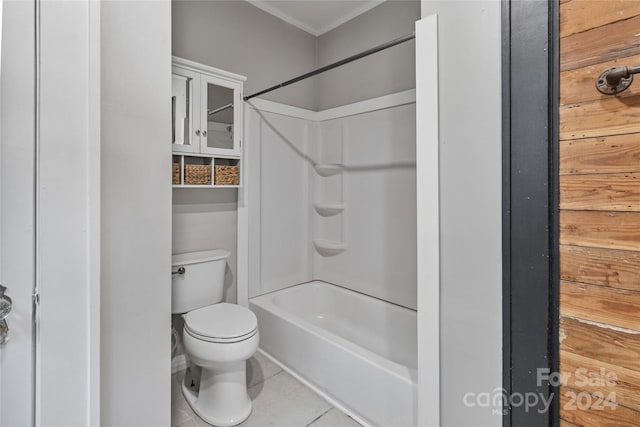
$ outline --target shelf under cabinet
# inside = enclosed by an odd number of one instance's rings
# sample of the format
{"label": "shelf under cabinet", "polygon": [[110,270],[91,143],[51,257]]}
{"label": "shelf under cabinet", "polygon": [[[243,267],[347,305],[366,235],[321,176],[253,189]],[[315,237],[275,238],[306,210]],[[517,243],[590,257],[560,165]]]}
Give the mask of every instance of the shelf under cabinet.
{"label": "shelf under cabinet", "polygon": [[242,187],[239,185],[208,185],[186,184],[178,184],[176,185],[172,185],[172,188],[237,188],[235,189]]}
{"label": "shelf under cabinet", "polygon": [[[241,159],[235,156],[221,156],[195,153],[180,153],[174,152],[172,164],[172,188],[237,188],[241,187],[240,176]],[[176,176],[175,169],[176,163],[178,166],[178,176]],[[194,183],[186,183],[189,181],[197,181]]]}

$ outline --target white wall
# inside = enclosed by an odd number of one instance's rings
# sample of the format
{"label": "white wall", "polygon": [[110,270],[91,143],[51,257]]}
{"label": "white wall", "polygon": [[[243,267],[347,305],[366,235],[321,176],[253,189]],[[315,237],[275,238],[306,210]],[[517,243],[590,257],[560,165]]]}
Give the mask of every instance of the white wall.
{"label": "white wall", "polygon": [[[173,0],[172,5],[173,43],[172,43],[173,55],[246,76],[248,78],[243,89],[247,95],[309,71],[315,67],[315,37],[244,1],[234,0],[211,1],[191,0]],[[265,99],[313,109],[315,105],[314,87],[312,79],[265,95]]]}
{"label": "white wall", "polygon": [[490,392],[502,386],[502,288],[501,147],[501,2],[488,0],[484,1],[422,1],[422,16],[437,14],[439,23],[440,202],[441,327],[441,425],[449,427],[488,426],[502,426],[502,417],[492,413],[492,408],[467,407],[462,400],[466,392]]}
{"label": "white wall", "polygon": [[[322,110],[415,88],[415,42],[409,41],[402,44],[322,74],[316,77],[316,110]],[[415,23],[420,17],[420,2],[416,0],[393,0],[387,1],[338,27],[318,37],[316,52],[318,66],[323,66],[413,32]]]}
{"label": "white wall", "polygon": [[416,168],[417,236],[417,307],[417,356],[418,364],[417,387],[417,411],[419,426],[439,426],[441,417],[440,390],[440,251],[439,140],[438,41],[438,15],[431,15],[416,22],[416,118],[416,145]]}
{"label": "white wall", "polygon": [[237,290],[236,281],[237,267],[237,189],[197,189],[177,188],[173,190],[172,227],[172,253],[182,253],[220,248],[230,251],[225,275],[224,296],[225,301],[235,303]]}
{"label": "white wall", "polygon": [[2,65],[0,85],[1,96],[0,101],[0,201],[2,205],[0,251],[0,283],[7,287],[7,295],[13,299],[12,311],[7,320],[12,340],[0,349],[0,425],[14,426],[33,425],[34,421],[32,410],[33,398],[33,385],[31,380],[32,358],[31,336],[33,332],[32,324],[32,294],[35,281],[35,233],[34,224],[35,200],[33,192],[35,180],[34,171],[35,121],[34,115],[35,103],[35,43],[34,2],[3,1],[2,46]]}
{"label": "white wall", "polygon": [[[43,2],[40,7],[39,139],[38,144],[37,234],[38,238],[37,285],[41,303],[38,310],[38,328],[36,352],[36,424],[52,426],[81,426],[99,424],[100,336],[99,322],[100,268],[100,203],[100,83],[99,4],[94,2]],[[60,408],[74,407],[71,411]]]}
{"label": "white wall", "polygon": [[[234,0],[200,1],[194,0],[174,0],[172,4],[173,50],[174,55],[237,73],[248,77],[245,87],[246,94],[253,93],[390,40],[413,32],[415,21],[420,18],[420,2],[416,0],[395,0],[386,2],[328,32],[316,37],[244,1]],[[415,87],[414,43],[410,41],[401,45],[324,74],[264,95],[265,99],[316,111],[401,91]]]}
{"label": "white wall", "polygon": [[[247,110],[247,157],[252,166],[247,177],[250,185],[249,206],[250,266],[249,293],[251,297],[314,279],[327,281],[356,291],[411,308],[416,309],[416,234],[415,105],[413,93],[408,91],[371,102],[354,104],[337,113],[333,111],[315,112],[258,100],[253,108]],[[333,216],[322,216],[314,208],[314,202],[345,203],[344,212]],[[315,239],[347,245],[344,252],[329,255],[314,248]],[[312,166],[316,164],[344,164],[344,171],[334,176],[321,177]]]}
{"label": "white wall", "polygon": [[[243,1],[206,1],[174,0],[172,4],[172,49],[174,55],[248,76],[244,89],[248,94],[316,68],[319,63],[323,65],[413,31],[414,21],[419,18],[419,1],[407,0],[387,2],[319,37],[315,37]],[[415,75],[413,42],[409,42],[345,67],[267,94],[263,98],[313,110],[346,104],[415,87]],[[236,302],[236,236],[230,232],[235,231],[237,218],[227,194],[223,196],[211,196],[205,191],[186,194],[174,189],[173,253],[213,248],[225,248],[234,254],[228,261],[231,283],[226,287],[225,300]],[[283,266],[271,261],[263,266],[266,290],[310,275],[302,272],[311,268],[309,260],[288,275],[284,273]],[[299,251],[291,262],[301,262]]]}
{"label": "white wall", "polygon": [[170,180],[171,148],[170,134],[171,114],[169,101],[171,80],[171,6],[169,1],[103,1],[101,10],[102,112],[101,116],[102,220],[101,232],[102,240],[102,314],[101,425],[106,426],[152,426],[167,425],[170,421],[170,340],[171,184]]}
{"label": "white wall", "polygon": [[248,175],[250,182],[249,207],[250,268],[249,285],[249,296],[251,297],[312,280],[311,252],[310,189],[311,164],[308,153],[315,145],[316,128],[312,121],[283,115],[257,111],[247,107],[248,125],[247,140],[251,147],[247,154],[251,157],[252,167]]}
{"label": "white wall", "polygon": [[[178,0],[172,2],[172,51],[174,55],[249,77],[244,86],[244,93],[249,94],[315,68],[315,37],[269,14],[245,1],[202,1]],[[173,254],[207,249],[222,248],[231,252],[225,286],[225,301],[236,303],[237,191],[201,190],[176,189],[173,193],[174,197],[173,218]],[[315,107],[314,82],[310,80],[287,88],[270,93],[265,98],[309,108]]]}
{"label": "white wall", "polygon": [[321,122],[320,126],[321,136],[318,144],[321,151],[320,162],[345,164],[345,172],[331,177],[315,176],[314,201],[345,203],[344,213],[329,217],[314,215],[314,238],[343,241],[347,250],[334,256],[324,256],[314,250],[314,278],[332,283],[416,310],[416,191],[415,158],[415,103]]}

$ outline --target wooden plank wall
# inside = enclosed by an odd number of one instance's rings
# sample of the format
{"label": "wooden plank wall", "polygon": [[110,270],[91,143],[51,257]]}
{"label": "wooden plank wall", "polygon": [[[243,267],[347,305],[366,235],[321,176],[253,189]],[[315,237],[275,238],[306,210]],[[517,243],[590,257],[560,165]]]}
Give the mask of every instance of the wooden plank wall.
{"label": "wooden plank wall", "polygon": [[[640,0],[560,0],[560,9],[560,261],[561,265],[560,302],[560,356],[561,373],[572,376],[561,390],[561,426],[625,427],[640,426],[640,75],[630,89],[616,97],[601,95],[594,87],[595,79],[603,69],[615,65],[640,65]],[[604,369],[617,375],[615,386],[581,384],[576,377],[576,370],[582,368],[597,375]],[[571,405],[570,397],[581,392],[589,393],[581,403],[587,403],[590,395],[594,404],[599,392],[607,396],[614,391],[617,408]]]}

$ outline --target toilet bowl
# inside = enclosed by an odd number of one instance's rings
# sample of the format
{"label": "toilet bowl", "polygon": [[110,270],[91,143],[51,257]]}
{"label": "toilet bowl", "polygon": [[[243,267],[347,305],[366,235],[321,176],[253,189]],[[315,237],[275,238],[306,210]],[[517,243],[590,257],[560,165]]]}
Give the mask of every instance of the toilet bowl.
{"label": "toilet bowl", "polygon": [[247,392],[246,381],[246,361],[258,350],[259,336],[256,316],[247,308],[233,304],[221,302],[227,251],[216,250],[175,255],[172,260],[172,287],[173,291],[172,312],[184,314],[183,344],[190,364],[190,375],[186,375],[182,385],[183,395],[195,413],[205,421],[213,425],[223,427],[237,425],[250,416],[252,405]]}

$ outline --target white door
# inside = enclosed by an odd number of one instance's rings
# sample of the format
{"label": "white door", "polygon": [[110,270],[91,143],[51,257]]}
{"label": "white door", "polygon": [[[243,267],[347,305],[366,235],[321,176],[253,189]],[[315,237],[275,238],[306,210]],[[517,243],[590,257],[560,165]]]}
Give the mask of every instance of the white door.
{"label": "white door", "polygon": [[81,2],[4,0],[2,17],[2,44],[0,68],[0,280],[13,302],[13,308],[6,320],[9,330],[9,340],[0,347],[0,425],[4,427],[40,425],[91,426],[99,424],[99,292],[100,126],[100,85],[99,2]]}
{"label": "white door", "polygon": [[35,280],[34,246],[35,238],[34,156],[35,138],[35,40],[34,2],[13,2],[5,1],[3,5],[2,42],[0,69],[1,120],[0,125],[0,283],[7,287],[7,293],[13,300],[12,311],[6,320],[9,328],[9,340],[0,346],[0,426],[28,426],[34,423],[33,397],[34,389],[33,309],[32,296]]}

